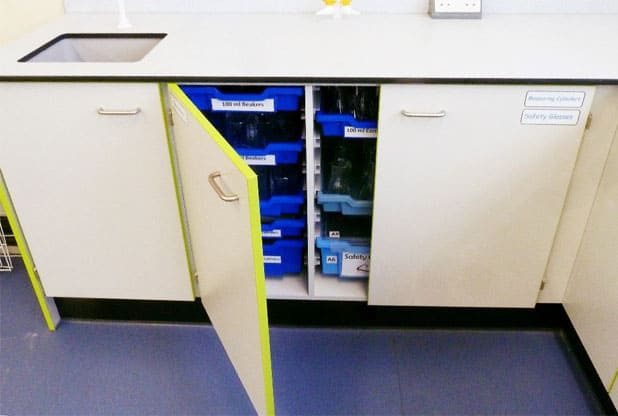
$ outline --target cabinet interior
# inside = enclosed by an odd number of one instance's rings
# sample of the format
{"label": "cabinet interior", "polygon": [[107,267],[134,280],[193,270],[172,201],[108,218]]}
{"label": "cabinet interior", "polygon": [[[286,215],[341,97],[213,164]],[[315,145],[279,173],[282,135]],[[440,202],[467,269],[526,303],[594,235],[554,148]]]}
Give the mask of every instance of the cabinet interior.
{"label": "cabinet interior", "polygon": [[[377,121],[378,86],[372,85],[325,85],[291,86],[244,84],[182,84],[182,88],[206,117],[258,175],[267,294],[269,298],[304,299],[367,300],[368,277]],[[273,209],[271,202],[277,199],[297,197],[296,191],[304,193],[300,208],[289,211]],[[279,106],[280,90],[285,94],[300,91],[297,104],[282,110],[270,106]],[[233,105],[241,105],[244,98],[263,101],[265,107],[261,110],[234,110]],[[204,95],[213,102],[203,104]]]}

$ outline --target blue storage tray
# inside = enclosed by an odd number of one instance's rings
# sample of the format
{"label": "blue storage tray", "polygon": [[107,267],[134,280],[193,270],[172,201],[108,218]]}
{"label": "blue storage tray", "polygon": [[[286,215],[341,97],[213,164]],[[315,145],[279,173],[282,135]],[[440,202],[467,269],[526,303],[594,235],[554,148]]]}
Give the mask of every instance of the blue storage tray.
{"label": "blue storage tray", "polygon": [[290,237],[301,237],[306,226],[305,220],[301,219],[292,219],[282,218],[280,219],[276,219],[269,223],[262,223],[261,230],[262,228],[262,238],[275,239]]}
{"label": "blue storage tray", "polygon": [[280,277],[286,274],[297,274],[302,271],[303,261],[303,253],[306,245],[305,240],[285,239],[263,243],[264,263],[265,276],[271,276]]}
{"label": "blue storage tray", "polygon": [[373,139],[377,138],[377,121],[358,121],[350,114],[329,114],[318,111],[316,114],[316,121],[322,125],[322,136],[332,136],[343,137],[347,139]]}
{"label": "blue storage tray", "polygon": [[262,216],[266,216],[277,217],[286,214],[299,214],[305,202],[305,192],[295,195],[276,195],[266,200],[260,200],[260,212]]}
{"label": "blue storage tray", "polygon": [[322,273],[326,275],[335,275],[341,278],[350,279],[367,279],[369,274],[370,258],[370,249],[369,240],[345,240],[316,237],[316,245],[321,251],[321,261]]}
{"label": "blue storage tray", "polygon": [[300,98],[303,94],[303,87],[268,87],[264,89],[262,93],[257,94],[247,93],[223,93],[218,88],[210,86],[191,86],[185,85],[180,87],[190,99],[200,110],[213,111],[265,112],[288,111],[297,111],[300,107]]}
{"label": "blue storage tray", "polygon": [[243,158],[248,165],[257,166],[273,166],[281,164],[295,164],[299,162],[299,156],[303,151],[303,141],[302,141],[287,143],[288,142],[274,143],[270,143],[263,149],[235,148],[236,152]]}
{"label": "blue storage tray", "polygon": [[322,205],[324,211],[329,212],[340,212],[345,215],[372,215],[372,208],[373,204],[371,200],[354,200],[350,195],[330,194],[326,194],[318,191],[317,198],[318,204]]}

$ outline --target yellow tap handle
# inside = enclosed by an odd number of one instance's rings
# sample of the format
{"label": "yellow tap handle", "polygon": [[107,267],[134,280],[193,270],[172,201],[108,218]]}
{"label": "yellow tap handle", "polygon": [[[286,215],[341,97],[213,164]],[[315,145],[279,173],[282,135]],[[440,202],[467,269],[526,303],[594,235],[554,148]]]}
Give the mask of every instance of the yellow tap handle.
{"label": "yellow tap handle", "polygon": [[327,6],[331,6],[335,5],[336,1],[337,0],[323,0],[326,5]]}
{"label": "yellow tap handle", "polygon": [[341,5],[343,6],[347,6],[351,5],[352,0],[341,0]]}

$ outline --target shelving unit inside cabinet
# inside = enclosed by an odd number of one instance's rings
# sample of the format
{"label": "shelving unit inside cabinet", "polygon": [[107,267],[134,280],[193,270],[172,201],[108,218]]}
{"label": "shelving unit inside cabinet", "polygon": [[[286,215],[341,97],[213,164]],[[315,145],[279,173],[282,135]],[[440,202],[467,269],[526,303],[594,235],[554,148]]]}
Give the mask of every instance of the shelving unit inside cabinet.
{"label": "shelving unit inside cabinet", "polygon": [[267,293],[270,298],[301,299],[308,297],[306,265],[306,205],[304,109],[304,88],[295,86],[239,85],[192,85],[180,87],[226,140],[257,175],[259,191],[263,254]]}
{"label": "shelving unit inside cabinet", "polygon": [[377,127],[378,86],[330,86],[210,85],[189,84],[180,86],[191,100],[258,176],[263,251],[267,296],[276,299],[367,300],[368,285]]}
{"label": "shelving unit inside cabinet", "polygon": [[371,222],[377,129],[378,87],[374,86],[314,86],[314,136],[313,156],[315,172],[307,177],[314,180],[314,192],[312,198],[314,211],[313,226],[309,227],[312,233],[310,243],[315,249],[313,257],[314,261],[313,274],[313,296],[318,299],[367,300],[367,280],[369,276],[371,229]]}

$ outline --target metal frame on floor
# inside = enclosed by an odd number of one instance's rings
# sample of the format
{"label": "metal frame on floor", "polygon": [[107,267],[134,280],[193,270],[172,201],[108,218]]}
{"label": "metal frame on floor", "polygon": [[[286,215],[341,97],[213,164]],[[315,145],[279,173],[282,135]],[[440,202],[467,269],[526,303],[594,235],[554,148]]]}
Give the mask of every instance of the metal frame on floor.
{"label": "metal frame on floor", "polygon": [[13,265],[8,246],[6,237],[8,237],[4,230],[0,221],[0,272],[5,271],[13,271]]}

